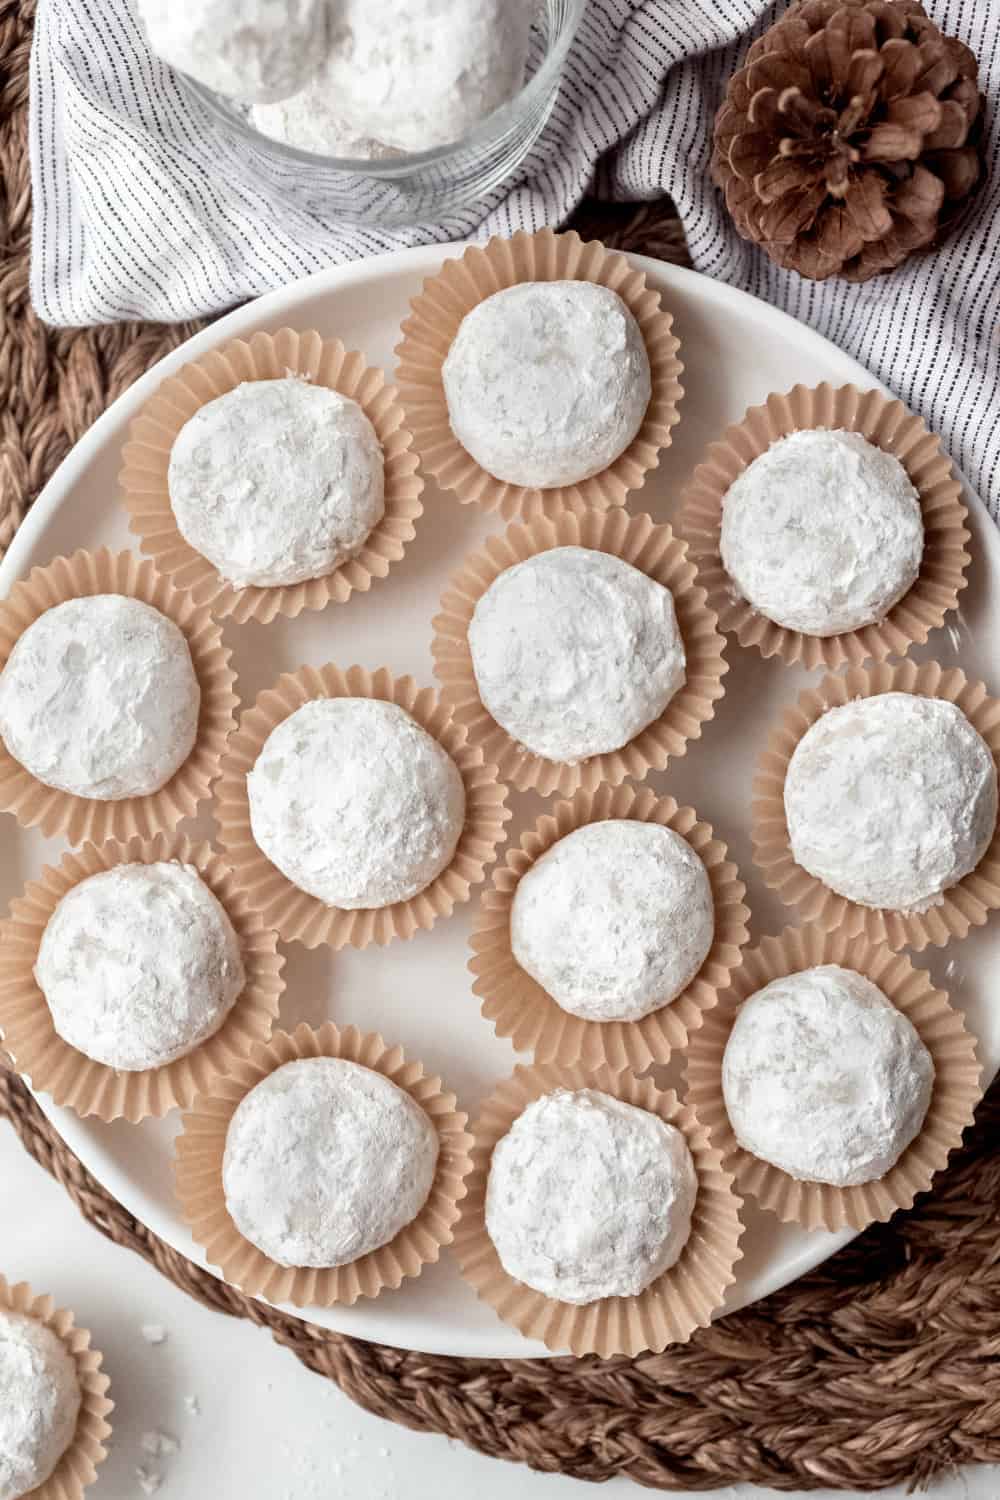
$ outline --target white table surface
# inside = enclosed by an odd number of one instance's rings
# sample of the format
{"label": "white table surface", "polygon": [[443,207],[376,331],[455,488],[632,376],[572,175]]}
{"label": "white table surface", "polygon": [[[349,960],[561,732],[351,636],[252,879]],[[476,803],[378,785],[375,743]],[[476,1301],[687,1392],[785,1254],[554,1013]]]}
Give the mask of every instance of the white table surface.
{"label": "white table surface", "polygon": [[[131,1252],[113,1246],[79,1216],[61,1189],[26,1155],[9,1126],[0,1126],[0,1271],[13,1281],[25,1280],[74,1308],[104,1353],[116,1403],[113,1449],[93,1490],[94,1500],[143,1500],[137,1468],[157,1471],[162,1500],[413,1500],[473,1495],[479,1500],[584,1500],[586,1496],[640,1494],[626,1479],[598,1489],[565,1477],[544,1475],[481,1456],[440,1436],[414,1434],[360,1411],[329,1382],[310,1373],[260,1329],[202,1308]],[[978,1468],[953,1476],[934,1487],[932,1500],[995,1500],[1000,1490],[1000,1468]],[[142,1450],[143,1435],[157,1430],[179,1440],[179,1452],[156,1461]],[[775,1492],[740,1485],[714,1492],[722,1500],[765,1500]],[[141,1336],[142,1324],[162,1324],[167,1341],[153,1348]],[[189,1397],[197,1397],[200,1416],[186,1409]]]}

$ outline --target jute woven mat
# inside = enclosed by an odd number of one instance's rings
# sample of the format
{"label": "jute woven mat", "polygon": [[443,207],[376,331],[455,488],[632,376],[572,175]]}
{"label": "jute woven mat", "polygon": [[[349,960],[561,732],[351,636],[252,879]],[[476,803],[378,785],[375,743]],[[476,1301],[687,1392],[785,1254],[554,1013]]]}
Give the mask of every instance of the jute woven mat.
{"label": "jute woven mat", "polygon": [[[636,1360],[485,1361],[424,1356],[344,1338],[245,1298],[169,1249],[110,1198],[57,1136],[19,1080],[0,1066],[0,1108],[27,1150],[59,1181],[82,1214],[109,1239],[142,1255],[173,1282],[208,1307],[261,1324],[309,1368],[332,1380],[363,1407],[413,1429],[446,1433],[488,1454],[597,1482],[623,1472],[642,1485],[661,1490],[707,1490],[746,1480],[790,1491],[825,1486],[874,1490],[899,1482],[918,1484],[957,1464],[1000,1462],[1000,1088],[991,1092],[959,1158],[914,1211],[867,1233],[823,1268],[783,1292],[698,1334],[688,1346]],[[53,333],[34,320],[27,299],[29,190],[26,138],[28,53],[34,0],[0,2],[0,553],[46,479],[95,417],[146,368],[200,327],[127,326]],[[677,220],[663,207],[617,209],[590,204],[577,218],[580,231],[670,260],[685,259]]]}

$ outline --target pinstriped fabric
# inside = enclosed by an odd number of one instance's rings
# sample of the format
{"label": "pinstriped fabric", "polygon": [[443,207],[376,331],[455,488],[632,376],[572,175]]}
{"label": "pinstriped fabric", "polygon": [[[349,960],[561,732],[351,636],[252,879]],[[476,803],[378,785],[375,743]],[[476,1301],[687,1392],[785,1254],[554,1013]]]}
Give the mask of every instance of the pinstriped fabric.
{"label": "pinstriped fabric", "polygon": [[254,189],[224,157],[210,118],[146,48],[127,0],[40,0],[32,62],[31,141],[34,199],[32,297],[43,319],[62,326],[136,318],[176,321],[215,311],[328,266],[385,250],[560,223],[590,189],[612,198],[649,199],[668,193],[677,205],[697,269],[773,302],[851,352],[935,428],[1000,520],[1000,179],[995,171],[1000,143],[1000,0],[924,0],[941,29],[961,37],[981,58],[980,82],[989,99],[986,185],[946,246],[864,286],[810,282],[780,269],[737,236],[709,179],[710,124],[728,79],[752,39],[787,7],[782,0],[590,0],[546,131],[512,184],[439,223],[386,231],[329,222]]}

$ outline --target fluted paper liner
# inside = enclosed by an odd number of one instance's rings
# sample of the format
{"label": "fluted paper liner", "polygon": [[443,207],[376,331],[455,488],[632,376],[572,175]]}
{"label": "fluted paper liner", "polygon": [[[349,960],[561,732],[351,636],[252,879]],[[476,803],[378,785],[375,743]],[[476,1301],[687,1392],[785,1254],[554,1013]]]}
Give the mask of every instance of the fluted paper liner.
{"label": "fluted paper liner", "polygon": [[0,672],[22,633],[47,610],[70,599],[103,594],[121,594],[153,606],[174,623],[186,638],[201,693],[197,738],[189,756],[165,785],[152,794],[108,802],[76,796],[44,785],[10,755],[0,738],[0,809],[13,813],[23,827],[38,826],[46,836],[62,835],[72,846],[88,840],[100,845],[110,839],[148,838],[175,828],[182,819],[193,815],[208,794],[236,717],[235,673],[230,669],[230,650],[224,646],[221,628],[208,612],[157,574],[152,562],[125,551],[116,555],[103,548],[92,553],[82,550],[32,570],[0,604]]}
{"label": "fluted paper liner", "polygon": [[767,883],[787,905],[797,907],[800,918],[826,932],[841,930],[849,937],[860,937],[898,949],[905,947],[920,951],[931,945],[942,947],[985,922],[990,911],[1000,908],[1000,823],[979,865],[962,880],[944,892],[937,902],[919,913],[870,908],[841,897],[799,865],[792,854],[784,806],[784,785],[791,757],[804,734],[828,710],[856,699],[892,692],[904,692],[954,703],[980,734],[1000,767],[1000,700],[990,697],[984,683],[968,680],[959,668],[946,669],[935,662],[904,662],[895,666],[882,663],[866,669],[852,667],[841,675],[826,676],[816,689],[802,693],[794,707],[786,710],[759,759],[753,787],[752,832],[755,861]]}
{"label": "fluted paper liner", "polygon": [[0,1309],[33,1318],[58,1337],[73,1360],[81,1394],[81,1403],[74,1436],[49,1478],[30,1492],[30,1500],[77,1500],[97,1478],[97,1469],[107,1456],[107,1441],[112,1433],[108,1418],[115,1405],[108,1395],[110,1380],[102,1368],[103,1355],[91,1346],[91,1332],[76,1325],[72,1310],[57,1308],[51,1295],[36,1295],[27,1282],[11,1284],[0,1274]]}
{"label": "fluted paper liner", "polygon": [[[788,928],[778,937],[767,937],[750,953],[690,1044],[686,1058],[687,1100],[735,1177],[739,1192],[750,1195],[784,1222],[795,1222],[810,1230],[862,1229],[875,1222],[886,1222],[897,1210],[911,1207],[917,1194],[930,1189],[935,1173],[946,1167],[949,1153],[958,1147],[982,1094],[975,1042],[945,993],[934,988],[926,971],[916,969],[905,956],[842,931],[830,934],[813,927]],[[874,1182],[845,1188],[799,1180],[740,1147],[727,1115],[722,1088],[722,1058],[739,1008],[747,998],[774,980],[812,967],[834,964],[866,976],[910,1021],[934,1060],[935,1076],[930,1106],[919,1134],[887,1174]]]}
{"label": "fluted paper liner", "polygon": [[[329,603],[345,603],[355,591],[365,592],[401,559],[423,509],[417,459],[396,390],[387,384],[384,371],[368,366],[360,352],[347,350],[340,340],[323,340],[317,332],[284,328],[272,336],[259,331],[247,341],[236,340],[187,365],[163,382],[130,426],[120,484],[132,531],[141,539],[141,550],[152,558],[159,572],[218,617],[269,622],[280,615],[295,617],[305,609],[321,609]],[[359,552],[328,575],[292,585],[235,587],[222,578],[213,564],[186,541],[177,526],[167,483],[171,449],[182,427],[204,405],[246,382],[281,378],[294,374],[353,399],[365,411],[381,444],[385,462],[385,513]]]}
{"label": "fluted paper liner", "polygon": [[[650,1079],[638,1080],[633,1074],[543,1064],[528,1068],[520,1066],[488,1096],[473,1127],[472,1167],[453,1246],[463,1276],[504,1321],[553,1351],[605,1357],[663,1351],[669,1344],[686,1342],[697,1328],[706,1326],[721,1306],[727,1289],[733,1282],[743,1228],[732,1177],[693,1111],[671,1091],[658,1091]],[[558,1089],[595,1089],[655,1114],[684,1132],[699,1180],[690,1236],[677,1262],[637,1297],[609,1297],[581,1307],[549,1298],[516,1280],[504,1270],[485,1225],[486,1186],[494,1147],[531,1102]]]}
{"label": "fluted paper liner", "polygon": [[[427,1076],[421,1063],[407,1059],[399,1046],[388,1046],[380,1036],[326,1023],[316,1031],[303,1023],[292,1033],[276,1032],[268,1045],[258,1046],[248,1060],[240,1063],[184,1116],[184,1130],[176,1142],[175,1179],[182,1213],[194,1237],[227,1280],[245,1293],[298,1306],[353,1305],[360,1297],[371,1298],[419,1274],[424,1265],[438,1261],[441,1247],[451,1242],[470,1165],[471,1137],[466,1133],[467,1115],[457,1111],[455,1095],[444,1091],[440,1078]],[[385,1245],[343,1266],[323,1269],[285,1267],[270,1259],[239,1232],[226,1207],[222,1170],[227,1131],[238,1104],[263,1079],[289,1061],[320,1057],[343,1058],[379,1073],[410,1095],[430,1119],[439,1139],[439,1157],[431,1190],[419,1214]]]}
{"label": "fluted paper liner", "polygon": [[[683,391],[679,379],[683,369],[671,314],[662,307],[660,295],[621,253],[608,251],[600,242],[583,242],[576,233],[559,234],[547,229],[534,234],[523,231],[470,248],[459,258],[448,260],[411,303],[411,314],[402,325],[403,340],[397,347],[397,378],[404,410],[424,472],[433,475],[440,487],[454,491],[460,503],[476,503],[505,517],[526,519],[621,506],[659,462],[660,451],[670,445]],[[652,395],[642,424],[631,444],[606,470],[576,484],[540,489],[505,483],[481,467],[452,433],[441,370],[462,319],[477,305],[499,291],[530,281],[579,280],[603,286],[615,292],[632,312],[643,335],[651,369]]]}
{"label": "fluted paper liner", "polygon": [[[632,517],[621,510],[536,520],[529,525],[516,524],[488,540],[482,550],[469,556],[443,596],[440,614],[435,618],[432,648],[443,697],[470,738],[499,769],[500,777],[520,789],[571,797],[581,788],[594,792],[603,782],[616,787],[627,777],[639,780],[685,753],[689,741],[700,737],[702,725],[712,719],[724,692],[725,644],[685,544],[668,525],[656,525],[646,513]],[[615,555],[671,590],[687,660],[686,679],[662,714],[622,749],[572,764],[548,760],[519,745],[491,716],[480,699],[467,633],[477,603],[502,572],[534,555],[563,546],[579,546]]]}
{"label": "fluted paper liner", "polygon": [[[223,861],[204,842],[196,845],[180,836],[162,834],[150,841],[108,842],[99,848],[88,843],[77,853],[68,854],[57,868],[46,867],[12,905],[9,917],[0,924],[0,1034],[18,1072],[30,1078],[33,1086],[82,1116],[95,1115],[106,1122],[122,1118],[134,1123],[148,1117],[160,1117],[176,1107],[187,1107],[259,1041],[267,1040],[278,1015],[283,983],[276,934],[264,926]],[[120,1071],[89,1058],[60,1037],[33,972],[45,928],[60,900],[84,879],[128,863],[151,864],[171,860],[194,867],[225,910],[238,937],[247,983],[218,1030],[189,1054],[158,1068],[132,1072]]]}
{"label": "fluted paper liner", "polygon": [[[728,428],[723,439],[711,444],[684,491],[679,529],[689,542],[712,608],[717,612],[722,631],[735,634],[740,644],[810,669],[823,665],[830,668],[905,655],[913,643],[923,643],[957,606],[970,560],[962,487],[938,437],[899,401],[851,385],[835,388],[825,382],[814,389],[799,384],[787,393],[770,395],[763,405],[749,408],[741,422]],[[856,432],[900,461],[919,496],[926,539],[919,575],[908,591],[880,622],[823,639],[777,625],[739,596],[737,586],[725,569],[719,551],[725,493],[740,474],[773,443],[797,430],[840,429]]]}
{"label": "fluted paper liner", "polygon": [[[357,666],[344,670],[329,663],[321,668],[305,667],[279,678],[243,715],[224,762],[216,792],[215,809],[223,851],[251,905],[286,940],[297,940],[310,949],[324,943],[338,949],[348,945],[358,948],[410,938],[420,929],[426,930],[470,898],[471,889],[482,882],[506,835],[504,826],[511,816],[497,771],[456,725],[434,689],[420,689],[409,676],[397,680],[384,668],[371,672]],[[462,777],[466,795],[466,823],[450,864],[423,890],[411,898],[380,909],[345,910],[328,905],[296,886],[270,861],[253,839],[246,779],[272,730],[306,703],[320,698],[367,697],[393,703],[407,711],[450,755]]]}
{"label": "fluted paper liner", "polygon": [[[641,1072],[654,1063],[666,1063],[675,1049],[682,1048],[740,962],[740,951],[748,939],[748,909],[744,904],[745,888],[725,846],[692,808],[680,807],[672,797],[658,799],[652,791],[603,787],[593,794],[581,790],[571,802],[561,802],[524,835],[519,847],[509,849],[505,863],[498,867],[480,905],[471,942],[474,955],[468,966],[477,978],[473,992],[483,998],[482,1013],[501,1037],[509,1038],[517,1051],[532,1053],[535,1062]],[[673,1001],[637,1022],[604,1022],[585,1020],[566,1011],[518,963],[511,947],[510,923],[512,907],[521,877],[559,840],[585,825],[624,818],[667,827],[685,839],[705,865],[713,896],[715,929],[712,946],[696,975]]]}

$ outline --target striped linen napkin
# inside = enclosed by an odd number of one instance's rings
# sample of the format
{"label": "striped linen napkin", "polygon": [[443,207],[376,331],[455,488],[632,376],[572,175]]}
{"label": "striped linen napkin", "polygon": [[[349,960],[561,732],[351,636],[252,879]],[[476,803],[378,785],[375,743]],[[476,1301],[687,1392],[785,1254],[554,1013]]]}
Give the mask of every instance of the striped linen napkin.
{"label": "striped linen napkin", "polygon": [[127,0],[39,0],[31,76],[31,147],[34,195],[32,297],[41,318],[60,326],[134,319],[177,321],[216,311],[322,269],[386,250],[560,224],[588,191],[628,201],[671,195],[683,220],[695,268],[780,306],[848,351],[928,420],[1000,521],[1000,181],[997,172],[1000,77],[1000,0],[924,0],[939,27],[965,41],[981,59],[980,83],[987,95],[988,183],[946,247],[867,284],[811,283],[780,269],[738,236],[708,175],[711,123],[729,77],[752,39],[788,8],[784,0],[589,0],[550,121],[527,166],[503,189],[437,223],[384,231],[323,220],[216,171],[217,147],[211,119],[146,47]]}

